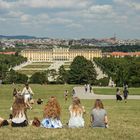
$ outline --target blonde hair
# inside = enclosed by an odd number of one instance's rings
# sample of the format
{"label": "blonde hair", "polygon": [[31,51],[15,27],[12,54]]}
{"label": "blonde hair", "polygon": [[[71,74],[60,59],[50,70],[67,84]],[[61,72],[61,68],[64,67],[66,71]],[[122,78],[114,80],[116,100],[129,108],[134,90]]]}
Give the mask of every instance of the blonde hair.
{"label": "blonde hair", "polygon": [[75,112],[77,117],[78,114],[82,114],[84,111],[83,107],[81,105],[80,99],[78,97],[74,97],[73,100],[71,108],[72,112]]}

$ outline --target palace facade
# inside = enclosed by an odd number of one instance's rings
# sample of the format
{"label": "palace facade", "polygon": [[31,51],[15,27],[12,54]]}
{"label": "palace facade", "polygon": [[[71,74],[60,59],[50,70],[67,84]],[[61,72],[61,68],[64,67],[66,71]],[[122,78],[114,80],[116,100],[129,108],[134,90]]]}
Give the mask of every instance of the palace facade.
{"label": "palace facade", "polygon": [[52,49],[26,49],[21,51],[21,55],[27,58],[29,60],[27,61],[38,62],[44,62],[61,61],[73,61],[73,59],[77,56],[83,56],[89,60],[91,60],[95,57],[102,57],[102,53],[101,50],[97,49],[77,49],[61,48],[54,48]]}

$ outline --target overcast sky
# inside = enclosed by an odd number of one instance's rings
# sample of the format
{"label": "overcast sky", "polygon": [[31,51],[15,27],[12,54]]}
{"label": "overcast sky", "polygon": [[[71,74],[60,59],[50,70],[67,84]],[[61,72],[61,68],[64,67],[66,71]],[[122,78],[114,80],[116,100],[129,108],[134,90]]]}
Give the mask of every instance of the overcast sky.
{"label": "overcast sky", "polygon": [[136,38],[140,39],[140,0],[0,0],[0,34],[7,35],[31,35],[39,37],[43,37],[66,38],[100,38],[111,37],[115,33],[118,38]]}

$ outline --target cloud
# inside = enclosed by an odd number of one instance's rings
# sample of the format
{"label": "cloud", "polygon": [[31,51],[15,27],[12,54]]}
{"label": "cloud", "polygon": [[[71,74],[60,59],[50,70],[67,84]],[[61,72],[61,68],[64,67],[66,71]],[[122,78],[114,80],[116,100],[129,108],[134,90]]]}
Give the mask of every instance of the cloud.
{"label": "cloud", "polygon": [[21,22],[26,22],[30,21],[31,17],[30,15],[25,14],[23,15],[22,15],[20,19],[21,19]]}
{"label": "cloud", "polygon": [[19,0],[18,3],[18,4],[22,6],[23,5],[34,8],[72,8],[76,7],[78,8],[82,8],[88,5],[90,1],[91,0]]}
{"label": "cloud", "polygon": [[114,10],[112,10],[112,6],[110,5],[95,5],[91,6],[89,10],[93,13],[102,13],[107,14],[105,13],[110,13]]}
{"label": "cloud", "polygon": [[127,6],[132,9],[139,10],[140,10],[140,2],[137,0],[114,0],[115,3],[122,5]]}
{"label": "cloud", "polygon": [[0,0],[0,9],[9,9],[11,6],[9,3],[3,0]]}

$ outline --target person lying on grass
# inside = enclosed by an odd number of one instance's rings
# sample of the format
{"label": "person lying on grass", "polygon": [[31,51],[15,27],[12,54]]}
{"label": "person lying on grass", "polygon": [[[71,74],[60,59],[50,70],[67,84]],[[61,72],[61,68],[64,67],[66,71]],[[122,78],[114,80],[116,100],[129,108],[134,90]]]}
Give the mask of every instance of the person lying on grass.
{"label": "person lying on grass", "polygon": [[60,120],[60,116],[61,110],[60,106],[57,100],[53,95],[49,100],[44,109],[44,118],[42,122],[41,121],[41,126],[45,128],[62,128],[62,124]]}
{"label": "person lying on grass", "polygon": [[108,126],[108,120],[106,110],[104,108],[102,101],[100,99],[96,99],[94,106],[91,112],[91,116],[90,120],[92,124],[92,127],[100,127],[107,128]]}
{"label": "person lying on grass", "polygon": [[70,128],[75,128],[84,127],[84,124],[83,113],[85,113],[85,111],[84,106],[82,106],[79,98],[78,97],[74,97],[73,100],[72,105],[69,107],[70,117],[68,125]]}
{"label": "person lying on grass", "polygon": [[28,125],[28,121],[26,112],[27,108],[25,102],[24,101],[24,97],[22,96],[17,96],[13,104],[12,109],[12,121],[11,126],[14,127],[24,127]]}

